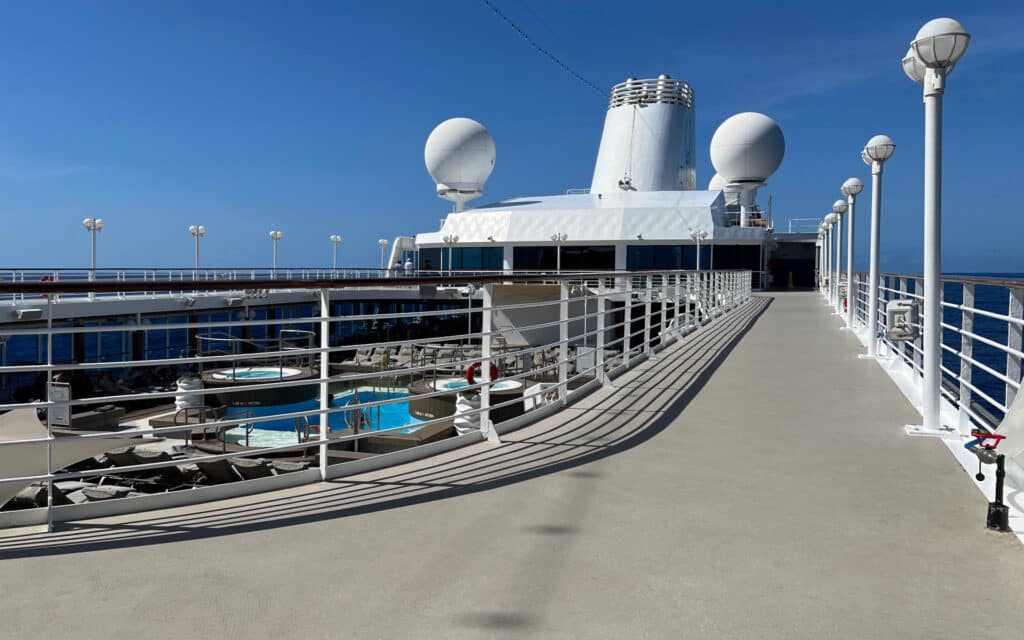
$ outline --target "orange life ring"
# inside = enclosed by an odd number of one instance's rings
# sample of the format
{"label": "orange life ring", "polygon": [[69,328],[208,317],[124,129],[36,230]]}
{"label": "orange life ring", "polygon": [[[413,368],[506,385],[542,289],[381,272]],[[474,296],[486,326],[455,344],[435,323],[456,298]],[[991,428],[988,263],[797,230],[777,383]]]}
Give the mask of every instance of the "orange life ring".
{"label": "orange life ring", "polygon": [[[482,372],[482,362],[475,362],[467,367],[465,374],[467,382],[471,385],[477,384],[476,380],[477,372]],[[497,380],[498,372],[496,365],[492,362],[490,364],[490,381],[493,382]]]}

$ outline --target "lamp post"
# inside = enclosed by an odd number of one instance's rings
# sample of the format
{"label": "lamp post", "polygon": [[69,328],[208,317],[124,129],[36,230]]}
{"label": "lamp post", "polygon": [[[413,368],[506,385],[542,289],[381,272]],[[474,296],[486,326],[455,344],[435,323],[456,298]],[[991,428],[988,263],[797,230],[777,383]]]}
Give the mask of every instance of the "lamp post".
{"label": "lamp post", "polygon": [[828,213],[824,219],[827,229],[826,260],[825,271],[827,275],[826,300],[829,305],[834,304],[834,290],[835,284],[833,263],[834,263],[835,248],[834,244],[835,234],[835,224],[838,217],[836,213]]}
{"label": "lamp post", "polygon": [[946,78],[965,51],[970,41],[970,36],[959,22],[948,18],[938,18],[928,22],[919,30],[902,62],[905,73],[914,81],[923,84],[925,110],[924,173],[924,242],[923,363],[923,428],[914,428],[912,432],[932,435],[948,433],[942,426],[940,412],[941,360],[941,165],[942,131],[942,98]]}
{"label": "lamp post", "polygon": [[195,261],[193,280],[197,280],[200,266],[200,240],[205,234],[207,228],[203,225],[190,225],[188,228],[189,233],[192,235],[195,241]]}
{"label": "lamp post", "polygon": [[385,250],[388,245],[388,241],[385,237],[378,240],[378,244],[380,248],[380,270],[383,272],[385,268]]}
{"label": "lamp post", "polygon": [[329,235],[329,240],[332,244],[332,274],[335,278],[337,275],[337,263],[339,246],[343,239],[341,235],[335,234]]}
{"label": "lamp post", "polygon": [[847,196],[848,211],[847,234],[847,310],[846,314],[847,325],[851,330],[854,325],[855,315],[854,311],[858,292],[855,290],[853,264],[855,245],[855,205],[856,197],[863,189],[863,183],[859,178],[851,177],[844,182],[841,188],[842,193]]}
{"label": "lamp post", "polygon": [[836,200],[833,204],[833,211],[836,228],[835,239],[836,246],[834,271],[835,281],[834,291],[835,291],[834,303],[837,315],[841,313],[842,299],[840,293],[841,266],[843,253],[842,248],[843,229],[842,218],[843,214],[847,211],[848,207],[847,203],[842,200]]}
{"label": "lamp post", "polygon": [[84,218],[83,225],[87,231],[91,233],[91,268],[89,276],[90,281],[96,280],[96,241],[97,235],[104,227],[106,222],[101,218]]}
{"label": "lamp post", "polygon": [[878,296],[879,274],[880,230],[882,173],[883,165],[894,153],[895,143],[886,135],[876,135],[870,139],[862,152],[862,159],[872,167],[872,206],[869,267],[869,283],[868,328],[869,334],[868,357],[877,357],[878,329]]}
{"label": "lamp post", "polygon": [[556,246],[556,273],[560,273],[561,246],[567,241],[568,237],[566,233],[556,233],[551,236],[552,241]]}
{"label": "lamp post", "polygon": [[273,267],[272,276],[275,280],[277,276],[278,254],[278,243],[283,237],[283,232],[276,230],[271,230],[268,235],[273,242]]}
{"label": "lamp post", "polygon": [[701,240],[706,239],[707,235],[708,235],[706,230],[701,230],[699,231],[691,228],[689,236],[696,242],[696,271],[700,271],[701,252],[700,247]]}
{"label": "lamp post", "polygon": [[448,248],[448,276],[452,276],[452,267],[453,249],[454,245],[458,243],[459,237],[453,234],[447,234],[442,239],[443,241]]}

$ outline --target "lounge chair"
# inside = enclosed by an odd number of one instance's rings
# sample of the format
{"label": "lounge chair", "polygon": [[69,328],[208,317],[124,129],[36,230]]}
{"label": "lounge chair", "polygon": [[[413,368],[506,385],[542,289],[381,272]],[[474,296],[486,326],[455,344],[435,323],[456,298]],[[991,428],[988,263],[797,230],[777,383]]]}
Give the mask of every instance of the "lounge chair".
{"label": "lounge chair", "polygon": [[287,461],[276,461],[272,462],[272,470],[278,475],[300,471],[304,470],[309,468],[310,464],[308,461],[291,462]]}
{"label": "lounge chair", "polygon": [[272,476],[273,472],[270,460],[263,458],[252,459],[242,458],[233,458],[229,460],[236,470],[243,479],[248,480]]}
{"label": "lounge chair", "polygon": [[209,461],[197,461],[195,464],[203,475],[209,484],[221,484],[233,482],[243,479],[232,464],[226,459]]}
{"label": "lounge chair", "polygon": [[115,485],[101,485],[81,489],[82,493],[88,502],[104,501],[106,500],[140,496],[142,494],[134,491],[131,487]]}

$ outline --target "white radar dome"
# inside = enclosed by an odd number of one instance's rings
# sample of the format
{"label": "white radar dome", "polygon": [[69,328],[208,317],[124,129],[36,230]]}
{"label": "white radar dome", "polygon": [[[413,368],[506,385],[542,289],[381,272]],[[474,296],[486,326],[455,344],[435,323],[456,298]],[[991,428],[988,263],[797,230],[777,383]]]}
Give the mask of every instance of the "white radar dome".
{"label": "white radar dome", "polygon": [[482,194],[483,186],[493,170],[495,159],[495,145],[492,137],[486,128],[478,122],[468,118],[458,117],[441,122],[430,134],[425,145],[424,155],[426,167],[436,184],[438,196],[455,202],[458,210],[463,202],[477,198]]}
{"label": "white radar dome", "polygon": [[708,184],[707,191],[717,191],[725,189],[727,182],[720,174],[716,173],[710,180]]}
{"label": "white radar dome", "polygon": [[728,182],[763,182],[775,172],[781,164],[785,150],[785,140],[780,127],[771,117],[755,112],[746,112],[731,116],[720,125],[712,137],[710,148],[711,162],[718,173]]}

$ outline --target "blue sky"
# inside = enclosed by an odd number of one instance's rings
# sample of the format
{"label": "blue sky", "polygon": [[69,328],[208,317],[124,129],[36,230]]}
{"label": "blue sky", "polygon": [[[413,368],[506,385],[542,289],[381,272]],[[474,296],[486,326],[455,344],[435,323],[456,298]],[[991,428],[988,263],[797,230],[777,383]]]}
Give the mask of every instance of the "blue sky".
{"label": "blue sky", "polygon": [[[267,266],[271,260],[270,228],[282,229],[281,263],[291,265],[326,265],[330,258],[329,234],[343,234],[342,264],[374,267],[378,259],[377,238],[433,230],[447,211],[423,165],[422,145],[433,126],[450,116],[471,116],[488,126],[497,142],[497,163],[481,202],[589,185],[607,102],[537,53],[478,0],[429,2],[87,2],[6,4],[0,13],[0,208],[5,225],[0,266],[87,266],[90,250],[81,218],[97,215],[108,220],[99,245],[99,266],[189,266],[193,258],[189,224],[206,224],[202,262],[215,266]],[[665,72],[691,83],[696,91],[698,182],[703,186],[713,174],[706,149],[717,124],[736,111],[763,111],[779,121],[787,138],[787,157],[759,201],[773,194],[775,220],[824,215],[847,176],[870,177],[858,151],[875,132],[893,136],[898,148],[886,167],[882,269],[918,272],[921,262],[922,105],[920,88],[905,78],[898,63],[920,24],[941,14],[958,18],[974,36],[971,46],[949,81],[945,101],[944,271],[1024,271],[1020,214],[1014,210],[1024,137],[1024,37],[1015,37],[1024,18],[1022,2],[884,2],[722,3],[496,0],[537,40],[599,86]],[[867,266],[868,200],[859,210],[858,264]]]}

